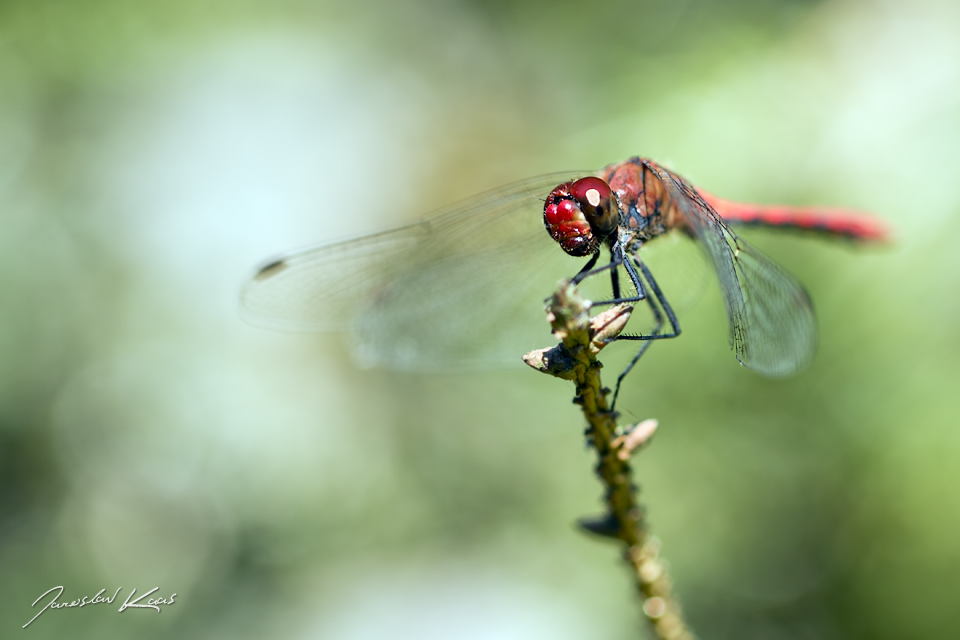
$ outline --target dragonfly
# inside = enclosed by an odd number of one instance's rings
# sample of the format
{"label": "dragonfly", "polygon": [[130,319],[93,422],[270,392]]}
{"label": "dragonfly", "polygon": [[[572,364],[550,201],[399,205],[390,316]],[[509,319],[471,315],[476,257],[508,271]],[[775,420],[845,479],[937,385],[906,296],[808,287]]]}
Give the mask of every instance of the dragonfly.
{"label": "dragonfly", "polygon": [[[656,280],[678,269],[672,266],[656,277],[646,252],[662,244],[669,253],[679,237],[692,240],[715,273],[723,295],[732,349],[739,363],[765,376],[778,377],[797,372],[813,358],[817,341],[817,326],[811,300],[801,283],[735,233],[733,227],[754,226],[802,230],[858,242],[887,242],[890,233],[882,222],[859,213],[839,209],[743,204],[725,200],[699,189],[674,172],[647,158],[633,157],[595,172],[564,172],[524,180],[441,209],[415,223],[353,239],[307,248],[271,259],[256,270],[241,292],[241,313],[252,324],[286,330],[347,330],[359,364],[411,371],[443,371],[487,368],[515,362],[543,340],[543,299],[566,273],[576,285],[607,271],[612,297],[593,306],[627,301],[647,305],[652,325],[642,332],[621,334],[617,339],[642,343],[618,379],[613,406],[623,380],[653,342],[680,336],[680,325],[670,297],[682,292]],[[603,253],[610,258],[597,267]]]}

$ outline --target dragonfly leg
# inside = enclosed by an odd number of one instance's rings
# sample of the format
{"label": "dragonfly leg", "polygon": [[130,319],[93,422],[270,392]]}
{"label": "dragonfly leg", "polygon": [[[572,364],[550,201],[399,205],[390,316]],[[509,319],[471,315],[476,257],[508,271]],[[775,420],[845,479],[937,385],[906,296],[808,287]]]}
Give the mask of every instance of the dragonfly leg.
{"label": "dragonfly leg", "polygon": [[620,290],[619,275],[619,271],[616,267],[610,270],[612,291],[613,299],[619,299],[621,296]]}
{"label": "dragonfly leg", "polygon": [[[642,272],[651,290],[668,318],[671,328],[670,333],[660,333],[663,326],[663,316],[651,297],[645,297],[655,318],[655,326],[651,334],[640,336],[618,336],[616,340],[636,340],[644,342],[641,347],[618,377],[611,405],[612,412],[615,408],[622,382],[650,346],[653,340],[673,338],[679,336],[681,331],[675,313],[663,294],[648,268],[640,261],[633,259]],[[637,290],[643,293],[643,283],[640,275],[629,261],[624,261],[624,265]]]}
{"label": "dragonfly leg", "polygon": [[680,326],[678,320],[674,311],[664,295],[649,269],[641,261],[634,259],[637,265],[642,272],[655,296],[666,314],[671,326],[671,333],[662,335],[661,338],[673,338],[679,336],[681,332]]}
{"label": "dragonfly leg", "polygon": [[620,335],[615,340],[624,340],[647,341],[661,339],[669,339],[679,336],[681,331],[679,323],[673,310],[663,294],[648,268],[641,261],[635,261],[655,298],[666,315],[672,330],[668,333],[660,333],[659,329],[663,327],[662,314],[653,301],[644,291],[643,282],[639,274],[630,262],[624,261],[624,265],[634,285],[640,293],[640,298],[647,300],[656,321],[656,329],[648,335]]}
{"label": "dragonfly leg", "polygon": [[[646,296],[641,287],[636,287],[637,280],[631,275],[631,280],[634,284],[638,294],[631,297],[621,297],[618,267],[622,265],[629,267],[628,263],[624,260],[623,249],[619,244],[611,248],[611,260],[608,264],[592,270],[584,269],[573,279],[575,285],[584,279],[607,270],[611,270],[611,282],[613,298],[609,300],[591,302],[593,307],[645,300]],[[592,266],[596,261],[597,253],[588,265]]]}
{"label": "dragonfly leg", "polygon": [[575,286],[585,279],[609,267],[603,267],[595,271],[591,271],[598,261],[600,254],[598,250],[584,266],[571,280],[571,281]]}

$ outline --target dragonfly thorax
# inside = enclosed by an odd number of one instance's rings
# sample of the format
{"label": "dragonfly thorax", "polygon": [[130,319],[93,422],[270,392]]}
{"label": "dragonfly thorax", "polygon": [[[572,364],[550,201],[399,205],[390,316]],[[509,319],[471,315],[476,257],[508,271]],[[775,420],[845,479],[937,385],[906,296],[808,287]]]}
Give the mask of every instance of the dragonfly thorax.
{"label": "dragonfly thorax", "polygon": [[619,242],[628,250],[636,250],[646,241],[657,237],[674,228],[683,226],[683,222],[672,202],[657,165],[649,160],[638,157],[634,157],[622,162],[607,166],[600,173],[609,184],[611,189],[617,197],[621,208]]}

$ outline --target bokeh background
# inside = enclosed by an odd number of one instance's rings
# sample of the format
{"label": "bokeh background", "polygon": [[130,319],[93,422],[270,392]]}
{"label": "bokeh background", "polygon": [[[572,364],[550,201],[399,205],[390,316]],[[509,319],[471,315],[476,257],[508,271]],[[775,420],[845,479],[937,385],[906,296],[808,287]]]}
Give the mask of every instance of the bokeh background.
{"label": "bokeh background", "polygon": [[[722,304],[713,290],[683,317],[685,335],[651,350],[623,392],[626,418],[658,417],[662,431],[636,464],[652,528],[661,538],[690,621],[703,639],[952,638],[960,627],[960,249],[960,9],[951,0],[708,0],[573,2],[218,0],[3,0],[0,5],[0,636],[44,638],[634,638],[646,633],[618,548],[578,534],[572,521],[600,510],[600,490],[569,385],[527,370],[436,376],[356,369],[341,336],[274,333],[246,325],[237,316],[237,292],[255,264],[278,251],[412,220],[436,206],[539,172],[596,167],[639,153],[665,162],[709,191],[744,201],[836,204],[875,212],[896,227],[896,247],[864,250],[838,243],[757,232],[748,236],[806,283],[817,305],[822,337],[816,363],[794,378],[771,382],[738,367],[727,349]],[[178,596],[161,614],[102,605],[45,613],[25,631],[35,597],[64,584],[63,602],[119,587]]]}

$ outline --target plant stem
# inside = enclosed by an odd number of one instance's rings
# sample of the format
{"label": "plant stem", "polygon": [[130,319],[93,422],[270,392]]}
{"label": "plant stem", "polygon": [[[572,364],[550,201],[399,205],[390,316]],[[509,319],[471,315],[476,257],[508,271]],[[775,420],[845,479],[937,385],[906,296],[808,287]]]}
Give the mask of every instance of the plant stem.
{"label": "plant stem", "polygon": [[623,541],[625,559],[630,563],[642,598],[643,612],[660,640],[694,640],[695,636],[685,622],[679,603],[673,593],[667,565],[659,556],[659,541],[647,532],[643,507],[636,501],[637,487],[632,481],[630,455],[646,444],[656,428],[656,421],[647,420],[625,431],[618,426],[616,412],[611,411],[608,402],[609,390],[602,386],[600,372],[602,365],[596,358],[600,350],[615,339],[625,326],[633,309],[631,304],[619,304],[591,318],[589,312],[590,303],[582,298],[575,286],[565,280],[547,302],[548,317],[554,334],[561,342],[557,347],[535,351],[523,356],[526,363],[542,372],[575,382],[576,388],[575,402],[581,406],[589,426],[586,431],[588,441],[598,453],[597,473],[605,487],[606,514],[600,518],[580,519],[581,527],[593,533]]}

